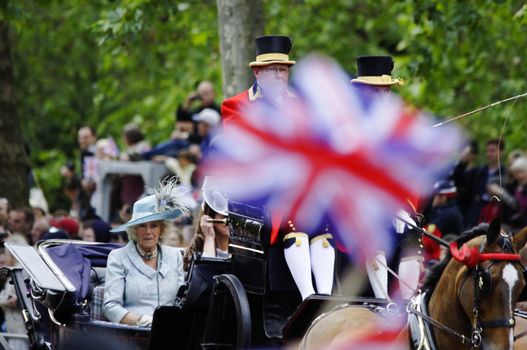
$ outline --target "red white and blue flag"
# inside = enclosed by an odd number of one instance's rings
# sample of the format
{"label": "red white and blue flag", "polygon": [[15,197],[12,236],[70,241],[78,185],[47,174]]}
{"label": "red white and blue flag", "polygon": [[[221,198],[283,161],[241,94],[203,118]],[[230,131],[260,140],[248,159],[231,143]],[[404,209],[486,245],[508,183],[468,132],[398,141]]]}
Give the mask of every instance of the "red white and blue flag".
{"label": "red white and blue flag", "polygon": [[339,240],[355,253],[360,246],[361,252],[369,256],[379,249],[389,250],[391,243],[388,227],[398,209],[405,206],[405,199],[429,192],[437,178],[443,174],[461,145],[461,132],[455,127],[432,128],[434,121],[418,110],[412,109],[395,97],[367,100],[358,95],[346,74],[330,59],[314,56],[299,63],[292,81],[296,98],[285,99],[279,104],[263,99],[251,104],[241,121],[228,125],[215,141],[204,168],[206,173],[217,175],[219,184],[231,199],[250,202],[261,201],[272,211],[278,211],[298,222],[305,228],[317,228],[329,220]]}
{"label": "red white and blue flag", "polygon": [[83,177],[89,179],[95,180],[98,176],[97,166],[98,160],[95,156],[87,156],[83,158],[84,163],[83,167],[84,171]]}
{"label": "red white and blue flag", "polygon": [[117,159],[119,156],[120,151],[116,143],[113,138],[114,137],[108,136],[107,139],[107,144],[105,147],[104,153],[109,156],[113,159]]}

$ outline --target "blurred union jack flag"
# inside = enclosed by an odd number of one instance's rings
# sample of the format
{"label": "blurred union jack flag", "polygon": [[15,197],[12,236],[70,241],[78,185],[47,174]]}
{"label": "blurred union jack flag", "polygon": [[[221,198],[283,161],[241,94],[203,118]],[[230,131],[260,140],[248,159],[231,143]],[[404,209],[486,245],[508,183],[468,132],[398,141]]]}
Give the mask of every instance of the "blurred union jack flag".
{"label": "blurred union jack flag", "polygon": [[105,153],[114,159],[118,158],[120,152],[118,147],[113,137],[109,136],[107,138],[108,142],[105,148]]}
{"label": "blurred union jack flag", "polygon": [[406,198],[426,193],[446,170],[461,143],[461,132],[454,127],[432,128],[433,120],[394,97],[367,100],[358,95],[344,72],[330,59],[312,55],[298,65],[292,81],[296,97],[285,99],[282,103],[261,99],[242,112],[243,120],[226,125],[221,135],[217,136],[214,148],[204,166],[204,172],[218,176],[218,183],[232,199],[251,202],[258,201],[292,219],[308,229],[314,229],[329,221],[340,241],[351,250],[358,248],[368,256],[378,249],[390,249],[388,229],[397,210],[403,206]]}

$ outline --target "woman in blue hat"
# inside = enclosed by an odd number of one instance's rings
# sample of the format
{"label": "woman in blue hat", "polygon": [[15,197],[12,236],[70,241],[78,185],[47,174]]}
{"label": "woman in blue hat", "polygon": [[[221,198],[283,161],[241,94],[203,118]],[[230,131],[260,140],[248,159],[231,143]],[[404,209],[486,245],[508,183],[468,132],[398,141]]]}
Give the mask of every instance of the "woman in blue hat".
{"label": "woman in blue hat", "polygon": [[155,194],[142,198],[134,203],[132,217],[129,222],[113,231],[126,229],[129,237],[129,243],[122,248],[112,251],[108,257],[103,308],[104,315],[112,322],[141,326],[151,326],[153,313],[158,306],[167,305],[174,305],[177,292],[184,280],[183,263],[182,256],[178,249],[161,244],[164,235],[170,231],[173,220],[179,216],[189,213],[186,203],[184,189],[176,186],[175,181],[171,181],[155,190]]}

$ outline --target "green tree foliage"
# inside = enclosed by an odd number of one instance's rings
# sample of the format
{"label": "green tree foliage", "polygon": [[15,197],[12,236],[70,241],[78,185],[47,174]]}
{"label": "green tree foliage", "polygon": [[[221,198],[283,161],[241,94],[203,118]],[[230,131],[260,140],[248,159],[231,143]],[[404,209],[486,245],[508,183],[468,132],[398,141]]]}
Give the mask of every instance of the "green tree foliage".
{"label": "green tree foliage", "polygon": [[153,144],[165,139],[173,128],[175,110],[179,102],[203,79],[209,79],[221,87],[215,1],[197,1],[193,4],[168,1],[28,1],[12,3],[9,11],[16,38],[16,45],[13,49],[21,122],[24,126],[26,140],[30,146],[33,166],[53,208],[68,205],[60,190],[61,180],[58,170],[67,160],[79,161],[76,132],[81,125],[93,125],[100,137],[112,136],[120,143],[122,127],[129,122],[137,122],[143,129]]}
{"label": "green tree foliage", "polygon": [[[311,51],[318,51],[332,56],[350,73],[355,73],[355,58],[360,55],[371,54],[389,54],[395,57],[396,64],[394,75],[405,79],[406,85],[398,90],[408,101],[439,116],[451,117],[501,99],[527,91],[527,85],[524,77],[527,69],[522,53],[525,46],[526,12],[527,6],[518,1],[477,1],[473,2],[418,0],[412,1],[356,1],[350,0],[332,1],[306,0],[285,4],[281,2],[268,2],[267,32],[287,32],[295,37],[295,57],[300,57]],[[474,138],[481,139],[499,136],[505,119],[510,118],[503,135],[509,144],[508,148],[525,148],[524,130],[527,120],[521,116],[525,103],[520,99],[512,109],[510,104],[475,115],[460,122]]]}
{"label": "green tree foliage", "polygon": [[[220,90],[221,74],[216,9],[216,1],[130,0],[113,1],[61,0],[20,0],[10,2],[6,16],[12,27],[14,60],[19,112],[35,169],[48,197],[59,193],[60,178],[56,170],[67,159],[77,159],[76,129],[83,124],[93,124],[102,138],[110,134],[121,143],[120,132],[125,122],[136,121],[144,129],[153,144],[165,139],[172,128],[175,108],[201,79],[210,79]],[[350,74],[355,73],[355,59],[360,54],[391,54],[396,60],[395,76],[404,78],[406,85],[398,90],[409,102],[440,116],[449,117],[527,90],[525,78],[527,71],[524,55],[527,6],[519,1],[478,0],[473,2],[418,0],[413,1],[365,0],[265,0],[266,34],[287,34],[294,38],[293,57],[297,60],[314,51],[334,57]],[[527,122],[522,113],[526,102],[520,101],[495,108],[460,121],[473,137],[482,140],[500,135],[505,119],[510,118],[503,132],[509,148],[525,148],[524,132]],[[50,199],[59,206],[58,198]]]}

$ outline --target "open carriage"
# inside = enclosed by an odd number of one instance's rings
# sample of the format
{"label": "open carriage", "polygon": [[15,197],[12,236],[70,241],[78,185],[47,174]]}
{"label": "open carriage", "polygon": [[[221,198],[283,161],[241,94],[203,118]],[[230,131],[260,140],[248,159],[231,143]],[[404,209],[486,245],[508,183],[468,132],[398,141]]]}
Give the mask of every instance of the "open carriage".
{"label": "open carriage", "polygon": [[36,247],[20,246],[7,243],[6,247],[21,264],[23,268],[4,268],[0,271],[13,281],[25,323],[31,348],[36,349],[62,348],[80,334],[91,333],[103,337],[108,334],[128,348],[147,347],[149,340],[149,330],[143,328],[111,323],[104,320],[101,310],[106,261],[109,252],[121,246],[116,244],[100,244],[80,241],[60,240],[40,241]]}
{"label": "open carriage", "polygon": [[[255,207],[233,202],[229,207],[229,222],[231,233],[229,246],[230,258],[226,259],[195,257],[192,262],[185,285],[181,290],[174,306],[164,306],[157,308],[154,314],[152,327],[148,328],[111,323],[104,319],[101,310],[103,298],[106,261],[109,253],[121,245],[62,240],[51,240],[39,242],[36,247],[19,246],[7,243],[6,246],[21,263],[23,268],[2,268],[0,272],[10,277],[14,284],[25,321],[32,349],[67,349],[70,343],[89,334],[92,341],[102,337],[122,349],[159,349],[182,348],[188,349],[278,347],[302,339],[326,319],[347,307],[370,310],[379,315],[392,312],[405,319],[409,311],[411,322],[416,325],[409,334],[413,336],[409,345],[422,349],[435,349],[432,330],[436,327],[425,314],[427,304],[414,299],[407,309],[388,304],[386,300],[315,295],[301,301],[283,258],[283,249],[269,245],[269,226],[265,211]],[[496,286],[501,282],[497,267],[503,268],[504,263],[499,263],[501,257],[493,256],[494,282],[481,284],[481,289],[487,285]],[[509,242],[511,238],[496,231],[497,242]],[[489,291],[498,292],[498,287],[481,292],[481,304]],[[471,274],[460,274],[466,276],[466,286],[472,281]],[[469,293],[468,300],[473,300]],[[486,281],[484,273],[481,277]]]}
{"label": "open carriage", "polygon": [[321,312],[323,303],[330,307],[344,303],[383,305],[385,301],[346,298],[342,296],[328,296],[314,295],[302,302],[285,262],[282,249],[269,246],[270,225],[265,211],[260,208],[234,202],[229,204],[229,222],[231,233],[229,246],[230,258],[226,259],[195,257],[191,264],[186,284],[180,291],[175,306],[163,306],[156,309],[151,328],[124,325],[107,322],[102,313],[106,260],[109,253],[121,245],[62,240],[51,240],[39,242],[35,248],[5,244],[24,268],[3,268],[2,273],[9,276],[16,286],[21,308],[26,318],[26,325],[32,349],[62,348],[71,340],[86,334],[111,339],[122,348],[136,349],[183,348],[189,349],[212,348],[245,348],[261,346],[280,346],[284,343],[300,339],[312,322]]}
{"label": "open carriage", "polygon": [[[269,245],[269,224],[264,209],[233,202],[229,207],[229,221],[231,236],[229,244],[230,258],[226,259],[195,257],[191,264],[185,285],[181,290],[174,306],[163,306],[156,309],[151,329],[112,323],[105,320],[101,311],[103,297],[106,260],[110,251],[121,246],[113,244],[102,244],[79,241],[53,240],[39,242],[36,247],[5,245],[21,263],[24,268],[4,268],[0,271],[11,278],[16,288],[20,306],[23,312],[32,349],[67,349],[68,344],[89,334],[92,339],[104,338],[118,345],[112,348],[127,349],[167,349],[174,348],[197,349],[277,347],[305,338],[324,318],[346,308],[367,309],[376,314],[395,313],[405,319],[409,312],[411,323],[417,325],[411,331],[412,338],[409,345],[421,349],[435,349],[432,330],[437,327],[426,314],[427,303],[420,303],[417,298],[406,309],[388,304],[386,300],[314,295],[302,302],[283,259],[283,249]],[[495,229],[493,238],[499,253],[488,258],[497,263],[482,262],[486,267],[483,275],[475,275],[473,285],[481,289],[481,305],[489,292],[496,293],[500,289],[492,287],[485,292],[485,286],[497,286],[501,279],[498,267],[503,268],[501,246],[512,246],[512,238]],[[491,265],[493,283],[479,283],[479,278],[486,282]],[[455,274],[464,277],[469,285],[472,274]],[[511,248],[503,254],[509,254],[515,250]],[[469,338],[468,345],[477,342]],[[473,299],[470,293],[466,296],[469,301]],[[500,320],[499,327],[507,329]]]}

